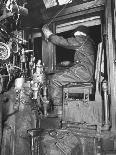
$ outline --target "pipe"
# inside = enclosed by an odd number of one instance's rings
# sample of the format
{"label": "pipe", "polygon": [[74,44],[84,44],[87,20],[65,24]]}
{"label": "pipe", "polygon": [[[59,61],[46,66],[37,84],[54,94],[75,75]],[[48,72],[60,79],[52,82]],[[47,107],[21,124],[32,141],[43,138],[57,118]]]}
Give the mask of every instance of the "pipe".
{"label": "pipe", "polygon": [[109,130],[110,125],[109,118],[109,110],[108,97],[108,84],[106,80],[104,80],[102,84],[103,91],[104,95],[104,127],[103,125],[102,130]]}
{"label": "pipe", "polygon": [[48,114],[47,110],[49,102],[47,99],[47,87],[45,85],[43,92],[43,97],[44,103],[43,102],[44,111],[44,115],[46,118]]}

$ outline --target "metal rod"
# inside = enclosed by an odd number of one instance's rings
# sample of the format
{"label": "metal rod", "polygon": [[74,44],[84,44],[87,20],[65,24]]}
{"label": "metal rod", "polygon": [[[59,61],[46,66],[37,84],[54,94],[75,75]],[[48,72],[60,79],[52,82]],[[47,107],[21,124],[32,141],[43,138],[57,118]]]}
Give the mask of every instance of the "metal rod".
{"label": "metal rod", "polygon": [[53,17],[46,25],[49,26],[55,19],[66,7],[71,1],[72,0],[68,0],[64,6],[59,12],[58,10],[58,13],[54,16]]}
{"label": "metal rod", "polygon": [[106,127],[106,130],[108,130],[110,125],[109,122],[109,110],[108,97],[108,93],[107,95],[108,87],[107,82],[108,81],[104,80],[102,86],[104,94],[104,130]]}

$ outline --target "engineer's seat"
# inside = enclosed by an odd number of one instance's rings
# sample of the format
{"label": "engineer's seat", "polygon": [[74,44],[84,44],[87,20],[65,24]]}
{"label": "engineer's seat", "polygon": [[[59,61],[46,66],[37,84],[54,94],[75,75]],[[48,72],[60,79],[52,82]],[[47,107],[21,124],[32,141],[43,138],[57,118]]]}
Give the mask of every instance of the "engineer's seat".
{"label": "engineer's seat", "polygon": [[[76,82],[74,83],[70,83],[64,86],[63,87],[63,118],[63,122],[79,123],[83,123],[85,122],[89,124],[97,124],[97,119],[98,119],[95,113],[96,104],[95,101],[95,92],[96,88],[95,86],[96,82],[94,81],[95,82],[80,83]],[[101,58],[98,59],[99,56],[100,57],[101,48],[99,52],[97,55],[96,67],[96,69],[99,62],[97,61],[101,61]],[[101,47],[101,44],[100,45]]]}

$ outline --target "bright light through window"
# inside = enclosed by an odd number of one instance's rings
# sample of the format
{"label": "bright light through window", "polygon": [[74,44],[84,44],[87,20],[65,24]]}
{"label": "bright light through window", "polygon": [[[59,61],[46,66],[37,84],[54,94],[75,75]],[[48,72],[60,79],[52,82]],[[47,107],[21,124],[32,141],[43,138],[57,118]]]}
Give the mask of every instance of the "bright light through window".
{"label": "bright light through window", "polygon": [[44,3],[46,8],[49,8],[57,5],[57,4],[56,0],[43,0]]}
{"label": "bright light through window", "polygon": [[73,1],[71,0],[58,0],[59,4],[59,5],[68,4],[66,3],[71,3]]}
{"label": "bright light through window", "polygon": [[57,3],[58,1],[59,5],[63,5],[68,3],[72,3],[72,0],[43,0],[44,3],[46,8],[48,8],[58,5]]}

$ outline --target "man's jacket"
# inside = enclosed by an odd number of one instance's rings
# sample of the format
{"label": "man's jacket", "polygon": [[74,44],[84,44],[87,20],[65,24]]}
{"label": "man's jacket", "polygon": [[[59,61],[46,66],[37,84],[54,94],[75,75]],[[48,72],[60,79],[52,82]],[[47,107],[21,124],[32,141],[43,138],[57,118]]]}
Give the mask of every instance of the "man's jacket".
{"label": "man's jacket", "polygon": [[[82,36],[82,35],[74,37],[68,38],[66,39],[60,36],[58,36],[53,34],[51,35],[50,35],[49,39],[53,44],[64,47],[65,48],[74,50],[75,53],[74,58],[74,64],[78,64],[80,67],[81,65],[84,70],[85,68],[85,71],[89,73],[92,79],[94,72],[94,60],[95,50],[96,52],[95,48],[95,44],[92,39],[88,36]],[[68,51],[69,53],[69,50]]]}

